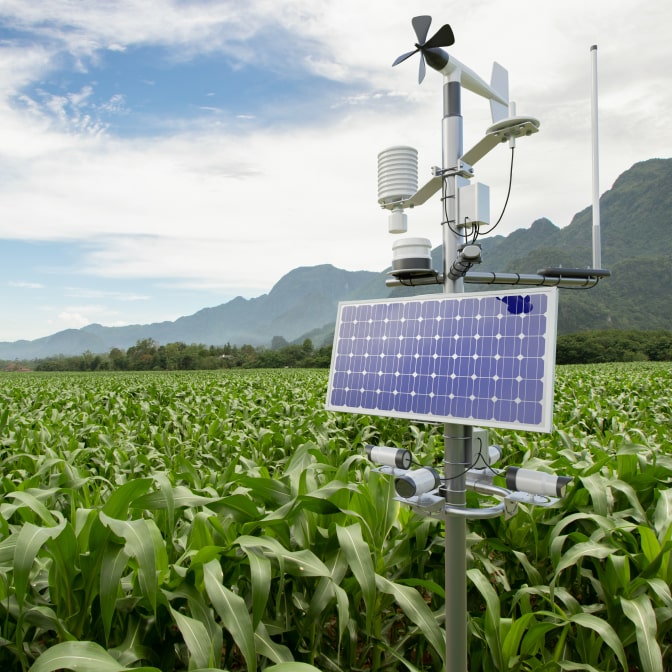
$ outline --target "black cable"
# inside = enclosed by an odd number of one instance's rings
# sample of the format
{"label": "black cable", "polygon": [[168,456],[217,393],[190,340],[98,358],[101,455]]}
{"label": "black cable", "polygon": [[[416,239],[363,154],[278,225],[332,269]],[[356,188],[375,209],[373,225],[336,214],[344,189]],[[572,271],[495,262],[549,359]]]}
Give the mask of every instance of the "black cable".
{"label": "black cable", "polygon": [[451,232],[456,236],[465,238],[465,244],[467,241],[466,233],[460,232],[459,229],[454,228],[454,222],[448,218],[447,200],[450,198],[455,198],[455,196],[447,196],[447,177],[444,175],[442,179],[442,195],[443,217],[443,224],[447,225]]}
{"label": "black cable", "polygon": [[[490,470],[495,475],[499,475],[500,472],[492,467],[484,458],[482,453],[483,445],[480,436],[478,439],[480,446],[476,459],[472,461],[471,465],[464,470],[464,471],[449,478],[445,477],[441,478],[441,482],[445,482],[459,478],[468,473],[471,469],[475,468],[479,461],[483,462],[486,468]],[[469,437],[464,436],[460,437],[448,437],[444,436],[444,438],[467,440]]]}

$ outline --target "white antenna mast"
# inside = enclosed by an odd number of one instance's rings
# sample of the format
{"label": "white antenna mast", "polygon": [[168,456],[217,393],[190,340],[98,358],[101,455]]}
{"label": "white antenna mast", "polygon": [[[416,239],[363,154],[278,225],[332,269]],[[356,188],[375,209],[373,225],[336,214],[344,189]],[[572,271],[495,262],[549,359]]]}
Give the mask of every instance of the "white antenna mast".
{"label": "white antenna mast", "polygon": [[599,161],[598,114],[598,95],[597,72],[597,45],[592,45],[591,50],[592,75],[591,115],[592,125],[592,226],[593,269],[601,269],[600,207],[599,166]]}

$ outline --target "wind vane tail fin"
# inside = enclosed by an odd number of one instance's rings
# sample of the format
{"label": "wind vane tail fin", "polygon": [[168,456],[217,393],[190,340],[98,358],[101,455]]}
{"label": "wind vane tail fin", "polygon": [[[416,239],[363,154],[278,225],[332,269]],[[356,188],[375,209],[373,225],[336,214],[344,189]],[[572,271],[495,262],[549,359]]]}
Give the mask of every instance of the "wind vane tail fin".
{"label": "wind vane tail fin", "polygon": [[490,98],[491,113],[493,125],[507,118],[509,114],[508,106],[509,94],[508,71],[498,63],[494,61],[493,66],[491,80],[491,88],[494,89],[501,98],[507,101],[506,105]]}

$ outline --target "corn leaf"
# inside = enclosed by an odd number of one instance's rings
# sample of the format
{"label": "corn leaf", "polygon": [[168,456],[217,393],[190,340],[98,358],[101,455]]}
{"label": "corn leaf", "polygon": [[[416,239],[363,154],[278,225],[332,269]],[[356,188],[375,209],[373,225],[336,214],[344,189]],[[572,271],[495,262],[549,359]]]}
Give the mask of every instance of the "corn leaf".
{"label": "corn leaf", "polygon": [[128,481],[113,491],[103,507],[102,511],[111,518],[122,519],[127,516],[128,510],[134,500],[146,493],[154,481],[150,478],[141,478]]}
{"label": "corn leaf", "polygon": [[130,557],[123,546],[109,543],[102,551],[102,556],[100,578],[100,606],[104,629],[105,639],[109,641],[112,621],[116,606],[120,579]]}
{"label": "corn leaf", "polygon": [[445,634],[438,625],[431,610],[420,594],[413,588],[398,584],[376,574],[375,579],[377,588],[382,592],[393,596],[395,600],[412,623],[416,625],[430,644],[440,656],[445,663]]}
{"label": "corn leaf", "polygon": [[263,555],[251,549],[243,547],[247,555],[249,564],[252,590],[252,608],[253,624],[256,629],[259,624],[262,616],[265,610],[271,591],[271,579],[272,573],[270,560]]}
{"label": "corn leaf", "polygon": [[287,549],[277,540],[268,536],[257,537],[249,535],[242,535],[235,540],[247,553],[249,549],[261,549],[279,562],[281,573],[287,572],[303,576],[330,576],[330,571],[326,566],[312,551],[305,549],[297,551],[291,551]]}
{"label": "corn leaf", "polygon": [[293,662],[294,658],[289,648],[272,640],[264,623],[260,622],[257,626],[254,634],[256,649],[258,654],[264,656],[275,663]]}
{"label": "corn leaf", "polygon": [[214,655],[212,648],[212,641],[207,630],[205,625],[200,621],[180,613],[171,607],[170,611],[189,651],[190,662],[190,666],[205,667],[211,665]]}
{"label": "corn leaf", "polygon": [[[63,642],[53,646],[43,653],[39,657],[30,669],[30,672],[55,672],[59,670],[72,670],[76,672],[126,672],[127,668],[123,666],[98,644],[86,641],[79,641],[75,642]],[[157,668],[149,667],[134,668],[134,672],[161,672]]]}
{"label": "corn leaf", "polygon": [[[150,519],[140,519],[128,521],[114,519],[101,512],[100,517],[101,522],[106,526],[116,535],[124,539],[126,552],[130,556],[136,558],[138,565],[138,578],[141,592],[148,600],[153,611],[156,610],[157,593],[158,589],[157,566],[160,562],[155,547],[156,536],[150,528],[156,526]],[[159,555],[165,555],[165,548],[161,548]]]}
{"label": "corn leaf", "polygon": [[194,494],[190,489],[182,485],[167,487],[165,485],[157,491],[145,494],[133,500],[130,506],[135,509],[146,509],[155,511],[162,510],[166,510],[171,518],[175,509],[180,508],[192,508],[211,505],[221,501],[224,498],[218,497],[212,497]]}
{"label": "corn leaf", "polygon": [[642,594],[631,600],[621,597],[621,604],[625,615],[634,624],[637,644],[641,666],[643,672],[663,672],[663,662],[661,650],[657,638],[656,615],[649,599],[646,595]]}
{"label": "corn leaf", "polygon": [[506,664],[517,655],[523,638],[530,628],[530,623],[535,621],[536,617],[535,612],[529,612],[516,619],[512,619],[511,626],[506,634],[502,643],[502,657]]}
{"label": "corn leaf", "polygon": [[658,491],[658,500],[654,512],[653,521],[659,540],[661,544],[668,539],[672,531],[672,489],[666,488]]}
{"label": "corn leaf", "polygon": [[467,571],[468,577],[479,591],[484,599],[486,604],[484,626],[485,637],[490,653],[493,657],[497,669],[504,669],[505,662],[502,654],[501,607],[499,598],[495,590],[490,582],[484,574],[478,569],[472,569]]}
{"label": "corn leaf", "polygon": [[13,561],[15,594],[20,607],[22,606],[25,598],[29,577],[35,558],[42,547],[48,540],[57,538],[65,527],[66,521],[62,520],[60,524],[54,527],[39,527],[31,523],[24,523],[18,535],[15,548]]}
{"label": "corn leaf", "polygon": [[591,541],[579,543],[569,548],[561,557],[555,569],[555,577],[556,579],[564,570],[577,564],[585,557],[596,559],[603,559],[615,552],[612,546]]}
{"label": "corn leaf", "polygon": [[18,490],[16,491],[7,493],[7,497],[17,500],[20,504],[17,509],[22,506],[27,508],[34,512],[41,519],[45,525],[50,527],[55,526],[57,522],[53,515],[41,501],[31,492]]}
{"label": "corn leaf", "polygon": [[606,621],[592,614],[584,612],[572,615],[569,619],[572,622],[585,628],[589,628],[598,634],[601,639],[609,646],[616,655],[623,668],[627,670],[627,665],[625,653],[621,640],[610,624]]}
{"label": "corn leaf", "polygon": [[321,672],[319,669],[309,664],[297,662],[286,662],[267,667],[264,672]]}
{"label": "corn leaf", "polygon": [[366,611],[367,629],[370,633],[375,611],[376,589],[376,576],[370,549],[363,539],[360,524],[355,524],[345,527],[338,525],[336,527],[340,548],[346,558],[354,576],[360,587]]}
{"label": "corn leaf", "polygon": [[244,600],[223,585],[222,570],[217,560],[212,560],[203,566],[206,591],[214,607],[245,658],[249,672],[255,672],[257,668],[256,661],[256,648],[252,620]]}

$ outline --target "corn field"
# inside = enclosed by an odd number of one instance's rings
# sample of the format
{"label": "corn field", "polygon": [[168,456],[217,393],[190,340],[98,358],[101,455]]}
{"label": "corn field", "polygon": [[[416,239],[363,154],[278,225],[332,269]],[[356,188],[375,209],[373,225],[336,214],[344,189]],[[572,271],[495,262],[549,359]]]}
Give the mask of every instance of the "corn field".
{"label": "corn field", "polygon": [[[442,426],[324,411],[327,371],[289,370],[59,374],[0,374],[0,670],[43,672],[71,669],[83,672],[215,670],[268,672],[438,670],[444,669],[444,541],[442,523],[398,505],[390,479],[374,471],[365,458],[365,443],[405,447],[423,464],[439,466],[443,457]],[[468,542],[469,662],[471,671],[585,670],[661,672],[672,668],[672,561],[672,455],[672,365],[642,364],[557,367],[553,434],[491,432],[491,440],[503,446],[504,463],[573,476],[566,498],[553,509],[521,508],[515,518],[470,522]]]}

